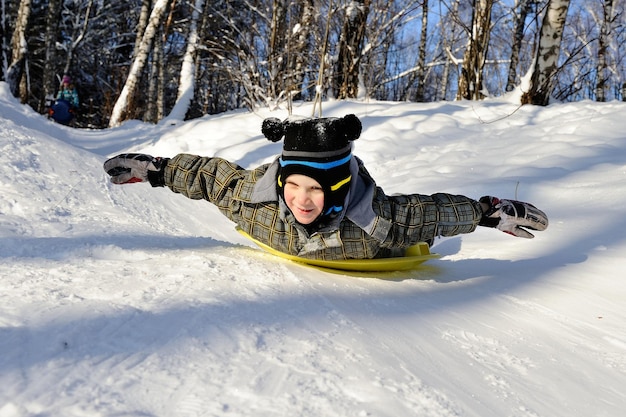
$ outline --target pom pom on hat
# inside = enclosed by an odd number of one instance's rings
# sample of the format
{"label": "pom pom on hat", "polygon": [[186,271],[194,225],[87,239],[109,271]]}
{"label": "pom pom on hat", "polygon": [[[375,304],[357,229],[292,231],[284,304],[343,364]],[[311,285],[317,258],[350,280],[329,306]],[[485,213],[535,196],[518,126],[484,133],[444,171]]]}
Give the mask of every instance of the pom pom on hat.
{"label": "pom pom on hat", "polygon": [[362,130],[362,125],[358,117],[353,114],[349,114],[342,119],[340,119],[342,125],[347,139],[351,141],[355,140],[359,138]]}
{"label": "pom pom on hat", "polygon": [[285,135],[283,124],[278,118],[268,118],[263,121],[262,128],[262,132],[268,140],[273,142],[277,142]]}
{"label": "pom pom on hat", "polygon": [[278,142],[284,137],[283,151],[279,160],[280,169],[277,181],[277,188],[280,195],[284,196],[284,180],[291,174],[302,174],[314,179],[321,185],[324,192],[325,203],[323,215],[335,215],[343,211],[346,196],[350,188],[351,175],[350,170],[350,163],[352,156],[352,142],[360,137],[362,126],[357,116],[351,114],[341,118],[315,118],[294,120],[290,119],[282,121],[276,118],[265,119],[262,126],[262,131],[266,138],[273,142]]}

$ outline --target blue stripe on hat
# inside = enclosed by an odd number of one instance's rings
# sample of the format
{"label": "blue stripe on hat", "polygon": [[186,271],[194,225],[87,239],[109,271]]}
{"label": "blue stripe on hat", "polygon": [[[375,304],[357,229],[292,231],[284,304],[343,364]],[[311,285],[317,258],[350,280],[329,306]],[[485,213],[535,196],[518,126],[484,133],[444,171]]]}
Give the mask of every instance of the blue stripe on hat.
{"label": "blue stripe on hat", "polygon": [[331,206],[324,214],[324,215],[328,215],[333,212],[335,212],[337,213],[342,211],[343,210],[343,206]]}
{"label": "blue stripe on hat", "polygon": [[289,160],[285,161],[282,157],[278,159],[282,168],[289,165],[300,165],[309,167],[315,169],[321,169],[326,170],[334,168],[349,162],[352,156],[353,155],[349,154],[347,156],[341,159],[335,161],[325,162],[317,162],[298,160]]}

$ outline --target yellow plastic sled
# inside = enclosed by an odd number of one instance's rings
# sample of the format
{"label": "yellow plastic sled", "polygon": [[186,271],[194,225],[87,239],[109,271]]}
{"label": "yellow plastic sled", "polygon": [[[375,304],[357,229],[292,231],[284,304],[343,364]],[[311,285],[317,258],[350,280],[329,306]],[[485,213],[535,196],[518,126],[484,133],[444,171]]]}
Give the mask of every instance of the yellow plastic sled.
{"label": "yellow plastic sled", "polygon": [[408,248],[404,256],[389,258],[363,259],[335,260],[308,259],[284,253],[272,248],[254,238],[241,229],[237,227],[238,232],[249,239],[262,249],[269,253],[278,257],[310,266],[322,268],[326,268],[345,271],[368,272],[388,272],[414,269],[427,260],[439,258],[441,255],[430,252],[428,244],[424,242],[420,242],[415,245]]}

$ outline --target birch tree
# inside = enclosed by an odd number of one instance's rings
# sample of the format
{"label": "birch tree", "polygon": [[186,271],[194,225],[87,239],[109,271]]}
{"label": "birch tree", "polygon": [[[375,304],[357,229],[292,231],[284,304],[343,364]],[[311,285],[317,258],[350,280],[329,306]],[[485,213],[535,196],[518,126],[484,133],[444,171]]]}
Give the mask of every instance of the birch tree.
{"label": "birch tree", "polygon": [[425,99],[425,84],[426,52],[428,33],[428,14],[429,16],[428,0],[424,0],[422,7],[422,14],[421,31],[420,42],[418,52],[418,62],[416,74],[417,82],[417,88],[415,96],[415,100],[422,103]]}
{"label": "birch tree", "polygon": [[467,48],[464,54],[458,91],[458,98],[470,100],[479,100],[485,97],[483,89],[483,70],[486,60],[490,36],[491,24],[491,12],[494,0],[474,0],[474,4],[472,16],[472,25]]}
{"label": "birch tree", "polygon": [[113,109],[109,123],[109,127],[119,126],[125,118],[129,108],[130,99],[134,96],[142,73],[148,58],[151,48],[152,42],[157,31],[163,20],[168,4],[168,0],[156,0],[151,12],[148,24],[139,44],[139,49],[136,54],[130,69],[128,76],[121,93],[117,100]]}
{"label": "birch tree", "polygon": [[335,73],[336,78],[335,83],[335,95],[337,99],[356,98],[358,94],[361,57],[366,26],[371,0],[353,0],[346,6],[344,24],[341,33],[337,63]]}
{"label": "birch tree", "polygon": [[150,16],[151,6],[152,0],[141,0],[141,5],[138,22],[137,21],[135,42],[134,53],[137,53],[140,49],[143,38],[143,34],[145,33],[149,20]]}
{"label": "birch tree", "polygon": [[269,96],[274,99],[278,98],[282,91],[284,91],[284,85],[283,78],[287,63],[284,58],[286,54],[285,47],[288,40],[287,29],[287,8],[289,3],[284,0],[273,0],[272,15],[270,27],[270,33],[268,57],[268,72]]}
{"label": "birch tree", "polygon": [[596,101],[601,102],[606,101],[605,95],[608,75],[607,72],[607,54],[610,41],[610,35],[613,18],[613,0],[604,0],[603,15],[603,20],[600,26],[600,35],[598,39],[597,68],[596,66],[597,77],[595,91]]}
{"label": "birch tree", "polygon": [[176,102],[168,117],[170,119],[183,120],[188,110],[194,94],[196,59],[197,51],[199,43],[198,28],[198,24],[204,4],[205,0],[195,0],[195,4],[192,12],[187,43],[186,51],[183,58],[180,74],[178,93]]}
{"label": "birch tree", "polygon": [[12,58],[11,63],[8,69],[7,79],[11,93],[16,97],[19,97],[22,103],[26,103],[28,94],[26,79],[24,75],[27,66],[28,50],[28,45],[26,37],[26,32],[31,10],[31,0],[22,0],[19,7],[16,23],[11,43],[12,53]]}
{"label": "birch tree", "polygon": [[[145,110],[143,113],[143,120],[148,122],[157,123],[164,115],[164,90],[163,86],[165,78],[164,63],[165,60],[163,48],[163,28],[159,28],[158,32],[153,40],[151,56],[151,65],[149,65],[149,74],[147,82],[147,91],[144,98],[145,106]],[[133,105],[128,107],[135,107]]]}
{"label": "birch tree", "polygon": [[514,24],[513,43],[511,47],[511,55],[507,80],[506,91],[512,91],[517,84],[517,69],[519,62],[519,56],[524,36],[524,30],[526,22],[526,19],[532,7],[532,0],[518,0],[516,10],[517,12],[514,19]]}
{"label": "birch tree", "polygon": [[553,90],[556,75],[558,71],[558,61],[560,53],[562,36],[565,24],[568,9],[570,0],[549,0],[540,32],[539,42],[530,82],[529,90],[523,94],[521,100],[522,104],[531,104],[544,106],[549,104],[550,96]]}
{"label": "birch tree", "polygon": [[289,59],[290,77],[288,90],[294,94],[294,99],[300,99],[305,88],[304,83],[306,73],[311,67],[313,58],[310,56],[311,44],[311,32],[314,26],[314,9],[313,0],[299,0],[300,12],[298,20],[294,27],[289,46],[290,53]]}
{"label": "birch tree", "polygon": [[[455,43],[457,35],[457,25],[453,24],[448,29],[448,25],[441,22],[439,24],[441,30],[440,33],[440,37],[442,45],[443,64],[443,68],[441,78],[441,84],[439,90],[439,98],[446,99],[447,95],[450,75],[451,71],[450,69],[452,65],[457,66],[458,64],[457,60],[454,55],[452,48]],[[455,0],[449,12],[444,17],[443,21],[454,21],[458,14],[459,0]]]}
{"label": "birch tree", "polygon": [[46,21],[45,50],[45,58],[43,76],[43,80],[44,96],[40,99],[39,111],[44,111],[47,101],[51,100],[55,93],[58,86],[58,81],[55,76],[56,72],[57,51],[56,46],[57,35],[61,13],[62,0],[49,0]]}

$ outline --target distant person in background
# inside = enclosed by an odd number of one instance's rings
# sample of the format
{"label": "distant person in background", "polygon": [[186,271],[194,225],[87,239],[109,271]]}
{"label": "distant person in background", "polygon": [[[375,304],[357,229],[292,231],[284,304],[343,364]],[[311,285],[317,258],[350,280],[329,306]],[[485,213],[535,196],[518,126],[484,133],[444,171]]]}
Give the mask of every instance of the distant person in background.
{"label": "distant person in background", "polygon": [[57,97],[56,101],[53,106],[49,109],[49,116],[57,122],[66,125],[70,125],[74,120],[78,111],[79,101],[78,94],[70,76],[64,74],[62,81]]}
{"label": "distant person in background", "polygon": [[66,100],[74,111],[78,110],[79,104],[79,98],[75,87],[70,76],[64,75],[62,79],[61,87],[57,95],[57,100],[61,99]]}

